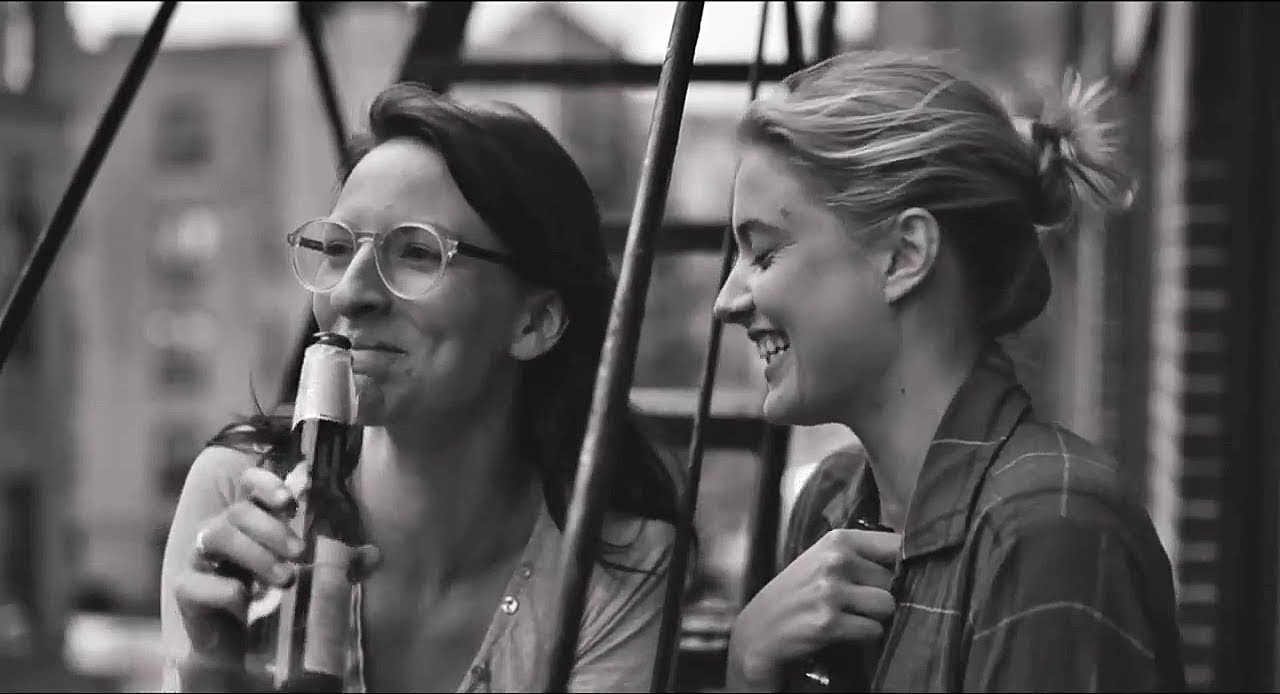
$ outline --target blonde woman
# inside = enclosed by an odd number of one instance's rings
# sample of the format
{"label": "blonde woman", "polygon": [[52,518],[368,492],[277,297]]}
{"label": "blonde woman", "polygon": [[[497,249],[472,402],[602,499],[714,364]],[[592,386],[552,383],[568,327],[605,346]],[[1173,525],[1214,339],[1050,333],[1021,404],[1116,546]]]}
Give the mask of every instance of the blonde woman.
{"label": "blonde woman", "polygon": [[[992,94],[939,61],[874,52],[841,55],[788,77],[780,96],[754,103],[740,124],[741,158],[734,178],[733,221],[740,257],[716,304],[718,318],[740,325],[759,348],[767,387],[763,413],[771,422],[791,425],[845,424],[859,437],[867,453],[823,464],[799,499],[791,530],[789,564],[744,608],[732,631],[728,678],[733,690],[777,691],[805,687],[805,672],[819,653],[830,653],[829,663],[867,658],[872,681],[840,685],[899,691],[1173,691],[1185,688],[1170,566],[1142,504],[1122,488],[1116,462],[1097,445],[1037,416],[999,341],[1040,315],[1050,294],[1050,276],[1037,233],[1050,226],[1069,234],[1085,209],[1110,210],[1127,195],[1127,185],[1111,158],[1110,129],[1096,120],[1104,92],[1073,81],[1030,122],[1018,124]],[[851,530],[859,521],[880,524],[891,532]]]}

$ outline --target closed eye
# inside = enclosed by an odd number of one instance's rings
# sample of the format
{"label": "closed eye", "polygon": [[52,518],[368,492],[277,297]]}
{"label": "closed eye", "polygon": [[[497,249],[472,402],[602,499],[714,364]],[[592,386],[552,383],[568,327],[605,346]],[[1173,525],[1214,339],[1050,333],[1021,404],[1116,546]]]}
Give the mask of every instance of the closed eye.
{"label": "closed eye", "polygon": [[420,261],[439,261],[441,256],[438,250],[426,244],[409,243],[405,245],[401,250],[400,257],[406,259]]}
{"label": "closed eye", "polygon": [[339,257],[351,253],[351,244],[346,242],[338,241],[324,241],[303,237],[299,237],[298,242],[299,246],[312,250],[318,251],[329,257]]}
{"label": "closed eye", "polygon": [[775,252],[772,250],[755,253],[752,257],[752,264],[761,269],[767,269],[773,262]]}

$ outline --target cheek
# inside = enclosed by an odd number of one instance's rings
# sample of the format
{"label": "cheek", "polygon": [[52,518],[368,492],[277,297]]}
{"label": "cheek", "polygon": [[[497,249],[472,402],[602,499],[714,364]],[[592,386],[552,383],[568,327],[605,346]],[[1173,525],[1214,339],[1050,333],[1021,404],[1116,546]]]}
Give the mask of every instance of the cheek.
{"label": "cheek", "polygon": [[831,382],[836,375],[874,370],[885,350],[885,343],[891,332],[891,313],[873,269],[845,260],[822,259],[807,263],[796,263],[781,272],[762,272],[757,285],[757,307],[768,320],[787,332],[791,342],[791,349],[804,382],[812,386]]}
{"label": "cheek", "polygon": [[825,254],[814,257],[788,259],[759,274],[751,287],[756,306],[765,317],[796,339],[809,335],[873,330],[888,311],[882,288],[872,268],[862,263]]}
{"label": "cheek", "polygon": [[328,295],[320,294],[312,294],[312,311],[319,327],[323,331],[327,331],[332,330],[337,321],[337,312],[333,309],[331,300]]}
{"label": "cheek", "polygon": [[479,284],[469,283],[465,286],[440,287],[447,290],[431,295],[430,302],[412,307],[411,321],[419,334],[422,350],[418,356],[432,368],[452,370],[474,375],[474,368],[486,368],[510,348],[511,301],[492,287],[487,288]]}

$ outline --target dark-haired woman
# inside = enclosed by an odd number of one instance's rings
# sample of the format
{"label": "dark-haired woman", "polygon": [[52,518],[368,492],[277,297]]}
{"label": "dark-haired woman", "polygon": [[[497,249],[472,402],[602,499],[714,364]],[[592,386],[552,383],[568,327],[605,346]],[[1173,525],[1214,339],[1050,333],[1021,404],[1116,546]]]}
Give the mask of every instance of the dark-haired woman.
{"label": "dark-haired woman", "polygon": [[[370,107],[370,135],[359,145],[331,211],[289,234],[297,277],[311,293],[320,329],[342,334],[352,341],[362,456],[352,483],[375,551],[366,560],[377,565],[357,587],[346,679],[347,691],[516,691],[539,687],[555,631],[561,535],[614,288],[594,197],[574,161],[547,131],[523,111],[504,104],[465,105],[405,83],[385,90]],[[163,562],[162,609],[167,689],[182,690],[181,672],[190,655],[190,630],[219,610],[250,621],[268,612],[295,573],[296,539],[288,527],[285,482],[258,464],[287,450],[289,419],[284,415],[231,424],[195,460],[177,508]],[[610,446],[618,472],[586,604],[571,682],[574,691],[645,691],[648,687],[664,593],[660,590],[676,514],[674,477],[630,424]],[[248,570],[267,591],[249,596],[243,583],[209,570],[213,562],[230,562]]]}

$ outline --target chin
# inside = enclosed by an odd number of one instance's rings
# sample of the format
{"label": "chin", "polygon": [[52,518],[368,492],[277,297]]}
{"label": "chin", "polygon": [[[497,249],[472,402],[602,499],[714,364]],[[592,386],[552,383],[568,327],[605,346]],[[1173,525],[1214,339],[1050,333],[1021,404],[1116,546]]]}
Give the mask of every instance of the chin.
{"label": "chin", "polygon": [[766,393],[762,407],[762,416],[769,424],[784,426],[804,426],[808,425],[803,409],[797,399],[790,392],[769,389]]}
{"label": "chin", "polygon": [[778,387],[768,387],[762,406],[762,416],[770,424],[782,426],[818,426],[841,422],[838,409],[832,401],[812,398],[813,391],[797,392],[790,382],[784,382]]}

